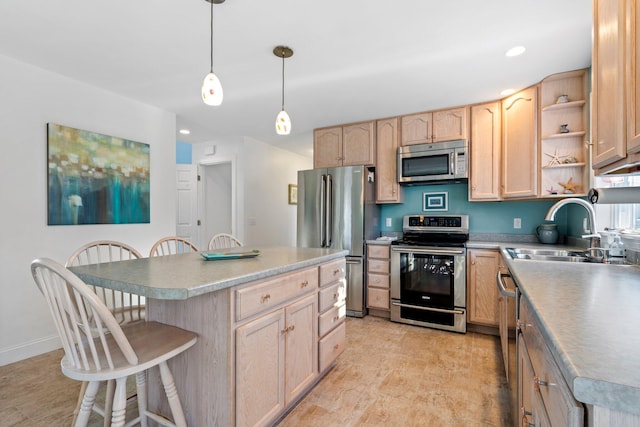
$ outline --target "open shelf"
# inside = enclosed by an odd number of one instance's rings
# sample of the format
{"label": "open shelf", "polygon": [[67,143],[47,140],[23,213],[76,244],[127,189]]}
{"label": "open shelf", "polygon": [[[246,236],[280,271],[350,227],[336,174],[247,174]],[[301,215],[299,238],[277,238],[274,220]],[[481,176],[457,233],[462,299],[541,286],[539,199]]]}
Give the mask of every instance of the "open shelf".
{"label": "open shelf", "polygon": [[577,162],[579,163],[566,163],[558,164],[543,166],[542,169],[546,169],[565,168],[571,168],[584,167],[586,164],[582,162]]}
{"label": "open shelf", "polygon": [[570,138],[582,136],[583,136],[587,133],[584,131],[576,131],[574,132],[561,133],[551,134],[546,136],[541,139],[543,140],[557,139]]}
{"label": "open shelf", "polygon": [[585,100],[580,100],[576,101],[572,101],[564,103],[558,103],[549,105],[542,108],[542,112],[572,108],[576,108],[584,106],[586,102]]}

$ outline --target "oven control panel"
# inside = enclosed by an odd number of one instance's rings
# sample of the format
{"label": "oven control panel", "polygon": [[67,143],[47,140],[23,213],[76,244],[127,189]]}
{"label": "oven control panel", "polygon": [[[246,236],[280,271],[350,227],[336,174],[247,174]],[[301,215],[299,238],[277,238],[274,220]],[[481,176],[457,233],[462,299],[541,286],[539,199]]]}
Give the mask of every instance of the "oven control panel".
{"label": "oven control panel", "polygon": [[468,215],[407,215],[403,217],[403,231],[423,231],[427,232],[434,231],[442,231],[468,233],[469,223]]}

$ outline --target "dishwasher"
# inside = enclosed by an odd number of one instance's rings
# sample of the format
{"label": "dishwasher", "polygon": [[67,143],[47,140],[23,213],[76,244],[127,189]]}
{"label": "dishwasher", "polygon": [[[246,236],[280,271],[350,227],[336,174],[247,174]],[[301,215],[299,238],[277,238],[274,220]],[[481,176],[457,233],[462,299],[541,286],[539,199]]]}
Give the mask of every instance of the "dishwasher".
{"label": "dishwasher", "polygon": [[519,292],[516,284],[509,271],[501,267],[497,274],[497,284],[499,292],[498,302],[499,308],[499,332],[506,377],[509,384],[509,388],[511,399],[511,408],[512,416],[514,420],[518,418],[517,387],[517,332],[516,328],[518,307]]}

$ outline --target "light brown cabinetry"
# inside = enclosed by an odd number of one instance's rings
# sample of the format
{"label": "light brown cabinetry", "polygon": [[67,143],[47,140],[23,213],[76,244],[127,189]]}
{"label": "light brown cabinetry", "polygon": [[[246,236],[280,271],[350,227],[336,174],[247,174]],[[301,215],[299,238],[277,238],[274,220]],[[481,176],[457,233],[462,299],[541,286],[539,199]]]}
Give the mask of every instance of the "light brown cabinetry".
{"label": "light brown cabinetry", "polygon": [[584,408],[581,403],[575,400],[542,336],[540,326],[526,298],[522,297],[520,301],[520,316],[519,321],[520,335],[518,376],[521,381],[518,385],[522,414],[532,414],[537,425],[553,425],[575,427],[584,426]]}
{"label": "light brown cabinetry", "polygon": [[397,149],[399,145],[399,119],[397,117],[376,121],[376,128],[377,132],[376,139],[376,203],[402,203],[404,190],[398,183],[397,170]]}
{"label": "light brown cabinetry", "polygon": [[501,255],[499,251],[487,249],[467,249],[468,270],[467,290],[468,300],[467,321],[470,323],[494,327],[498,327],[499,323],[498,298],[499,297],[496,282],[496,276],[498,271],[501,267]]}
{"label": "light brown cabinetry", "polygon": [[390,273],[390,245],[372,244],[367,244],[367,308],[375,310],[380,310],[384,312],[388,312],[390,308],[390,289],[389,285]]}
{"label": "light brown cabinetry", "polygon": [[504,199],[535,198],[538,194],[538,123],[537,116],[538,110],[537,85],[523,90],[507,98],[502,101],[502,143],[501,194]]}
{"label": "light brown cabinetry", "polygon": [[318,129],[314,130],[314,168],[321,168],[345,166],[360,165],[374,165],[376,148],[375,139],[376,135],[375,122],[372,121],[335,127]]}
{"label": "light brown cabinetry", "polygon": [[346,342],[346,329],[345,325],[346,311],[346,267],[345,260],[341,259],[321,266],[319,274],[320,288],[318,295],[318,364],[318,368],[321,373],[329,369],[334,363],[339,355],[344,351]]}
{"label": "light brown cabinetry", "polygon": [[640,78],[638,69],[639,41],[638,28],[640,21],[638,7],[635,0],[593,0],[594,30],[593,54],[592,59],[593,81],[593,164],[596,174],[618,171],[625,172],[640,169],[640,119],[638,115],[640,104],[638,83]]}
{"label": "light brown cabinetry", "polygon": [[579,70],[570,72],[561,73],[545,78],[540,85],[540,99],[541,109],[540,126],[541,130],[540,153],[540,192],[542,197],[572,197],[585,195],[589,187],[588,151],[587,146],[589,125],[587,100],[589,83],[587,70]]}
{"label": "light brown cabinetry", "polygon": [[470,152],[469,201],[481,201],[500,200],[500,174],[501,126],[501,111],[500,102],[496,101],[479,105],[471,106],[471,140],[469,146]]}
{"label": "light brown cabinetry", "polygon": [[469,108],[466,106],[451,109],[427,112],[403,116],[401,119],[401,146],[460,139],[468,139],[468,122]]}

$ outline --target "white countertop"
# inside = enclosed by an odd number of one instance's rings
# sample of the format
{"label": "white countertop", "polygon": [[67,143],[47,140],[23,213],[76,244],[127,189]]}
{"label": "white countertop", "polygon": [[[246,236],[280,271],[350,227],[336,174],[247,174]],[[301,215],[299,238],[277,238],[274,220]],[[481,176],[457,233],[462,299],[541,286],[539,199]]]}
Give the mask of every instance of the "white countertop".
{"label": "white countertop", "polygon": [[164,256],[73,267],[69,269],[87,283],[98,286],[136,294],[151,298],[164,299],[185,299],[283,273],[344,257],[349,253],[345,250],[287,247],[246,247],[247,250],[258,249],[261,255],[253,258],[206,261],[197,253]]}

